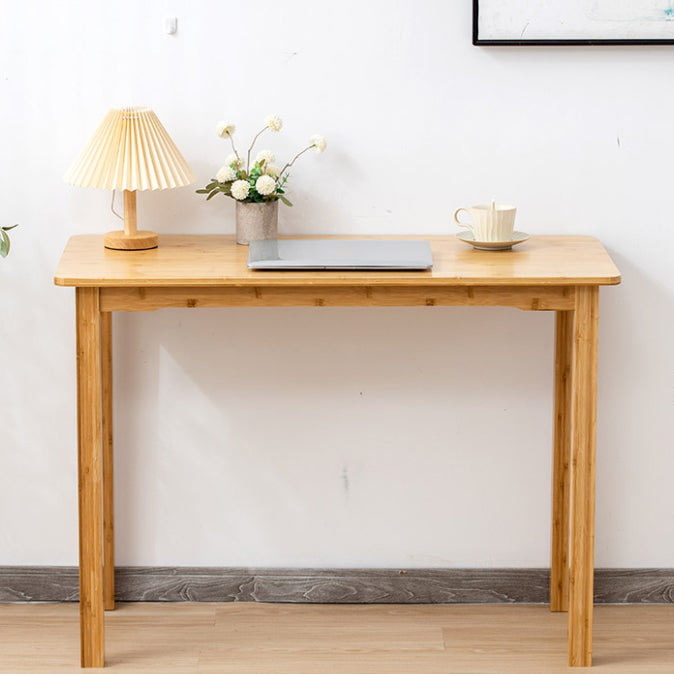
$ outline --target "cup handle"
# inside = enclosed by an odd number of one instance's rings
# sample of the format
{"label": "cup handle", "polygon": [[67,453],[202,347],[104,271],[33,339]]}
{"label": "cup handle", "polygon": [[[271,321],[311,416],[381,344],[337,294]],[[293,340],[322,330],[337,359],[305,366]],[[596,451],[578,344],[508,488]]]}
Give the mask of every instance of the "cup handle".
{"label": "cup handle", "polygon": [[454,219],[457,225],[461,227],[467,228],[469,230],[474,234],[473,226],[470,224],[461,222],[458,218],[458,214],[462,211],[464,211],[470,215],[468,210],[464,207],[459,207],[454,213]]}

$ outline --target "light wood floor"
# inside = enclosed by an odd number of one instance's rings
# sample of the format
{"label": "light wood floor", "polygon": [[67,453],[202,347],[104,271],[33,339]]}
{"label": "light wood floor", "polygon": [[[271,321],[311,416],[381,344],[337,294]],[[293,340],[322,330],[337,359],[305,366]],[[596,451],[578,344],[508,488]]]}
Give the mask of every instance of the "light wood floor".
{"label": "light wood floor", "polygon": [[[502,605],[483,606],[281,605],[253,603],[206,604],[202,603],[120,604],[116,611],[106,614],[106,666],[113,672],[189,674],[545,674],[577,671],[566,667],[566,614],[550,613],[546,606]],[[27,672],[38,674],[79,672],[78,611],[77,604],[0,604],[0,673]],[[616,672],[638,674],[674,672],[674,605],[654,606],[600,606],[595,609],[595,670],[601,674]]]}

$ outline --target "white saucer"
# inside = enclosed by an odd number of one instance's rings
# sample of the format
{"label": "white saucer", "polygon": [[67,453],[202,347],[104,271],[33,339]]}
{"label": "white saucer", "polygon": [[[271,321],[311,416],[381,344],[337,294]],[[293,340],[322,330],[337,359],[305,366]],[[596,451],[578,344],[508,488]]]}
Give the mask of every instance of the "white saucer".
{"label": "white saucer", "polygon": [[467,232],[463,232],[456,234],[457,238],[464,242],[472,245],[475,249],[493,251],[511,250],[513,246],[523,242],[529,238],[529,234],[522,232],[514,231],[510,241],[475,241],[473,233]]}

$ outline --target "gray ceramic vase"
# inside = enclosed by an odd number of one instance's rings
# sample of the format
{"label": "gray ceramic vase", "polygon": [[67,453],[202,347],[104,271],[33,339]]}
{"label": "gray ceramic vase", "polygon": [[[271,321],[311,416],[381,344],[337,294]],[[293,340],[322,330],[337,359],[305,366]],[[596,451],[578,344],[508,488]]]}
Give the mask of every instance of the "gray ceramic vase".
{"label": "gray ceramic vase", "polygon": [[278,200],[259,203],[236,201],[236,240],[238,244],[247,245],[253,240],[278,238]]}

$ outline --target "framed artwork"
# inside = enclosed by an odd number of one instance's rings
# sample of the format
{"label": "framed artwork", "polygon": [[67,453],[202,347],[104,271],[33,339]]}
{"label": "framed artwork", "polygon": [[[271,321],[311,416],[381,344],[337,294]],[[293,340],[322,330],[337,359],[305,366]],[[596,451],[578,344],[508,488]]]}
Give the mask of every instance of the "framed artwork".
{"label": "framed artwork", "polygon": [[674,44],[674,0],[566,0],[554,2],[547,0],[473,0],[473,45],[623,45]]}

